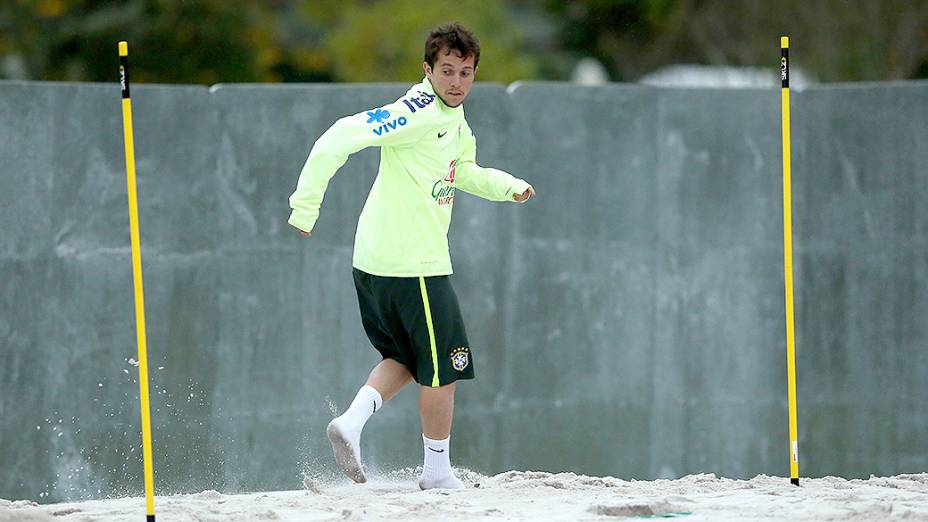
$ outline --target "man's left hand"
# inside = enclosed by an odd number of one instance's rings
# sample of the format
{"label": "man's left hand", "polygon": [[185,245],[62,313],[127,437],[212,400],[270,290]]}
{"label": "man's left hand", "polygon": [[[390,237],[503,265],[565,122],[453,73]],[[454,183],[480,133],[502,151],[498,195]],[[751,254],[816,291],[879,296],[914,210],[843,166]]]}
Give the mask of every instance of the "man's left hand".
{"label": "man's left hand", "polygon": [[532,186],[530,184],[527,189],[523,193],[519,194],[513,194],[513,200],[520,203],[527,201],[531,197],[535,196],[535,192]]}

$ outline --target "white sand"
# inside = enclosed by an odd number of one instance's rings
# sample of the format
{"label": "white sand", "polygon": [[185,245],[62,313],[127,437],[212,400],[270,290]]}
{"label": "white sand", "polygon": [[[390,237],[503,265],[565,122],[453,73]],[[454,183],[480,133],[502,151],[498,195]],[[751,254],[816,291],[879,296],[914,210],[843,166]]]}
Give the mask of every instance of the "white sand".
{"label": "white sand", "polygon": [[[365,485],[355,485],[341,480],[329,484],[307,479],[303,491],[226,495],[211,491],[188,495],[156,497],[156,512],[158,521],[235,521],[400,520],[423,521],[445,520],[613,520],[644,515],[678,514],[679,518],[690,521],[747,520],[928,520],[928,473],[862,480],[848,480],[837,478],[803,479],[801,487],[791,486],[786,478],[760,475],[750,480],[720,479],[711,474],[692,475],[676,480],[626,481],[608,477],[591,477],[573,474],[511,471],[487,478],[471,472],[459,472],[469,489],[454,491],[418,491],[414,469],[374,477]],[[109,521],[144,520],[144,498],[125,498],[39,506],[31,501],[0,501],[0,521]]]}

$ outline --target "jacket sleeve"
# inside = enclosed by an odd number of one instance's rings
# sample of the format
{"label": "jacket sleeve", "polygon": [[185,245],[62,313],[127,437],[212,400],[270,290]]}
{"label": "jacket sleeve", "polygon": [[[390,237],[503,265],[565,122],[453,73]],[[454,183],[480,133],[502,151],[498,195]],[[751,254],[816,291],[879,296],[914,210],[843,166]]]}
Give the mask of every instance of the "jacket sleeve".
{"label": "jacket sleeve", "polygon": [[336,172],[347,160],[349,155],[371,146],[399,146],[417,142],[428,128],[428,121],[432,116],[432,111],[412,111],[408,102],[402,99],[396,102],[339,119],[315,142],[300,174],[296,189],[288,199],[292,212],[287,222],[303,231],[310,232],[314,227],[329,182]]}
{"label": "jacket sleeve", "polygon": [[455,187],[490,201],[513,201],[513,194],[521,194],[530,186],[527,182],[501,170],[482,167],[476,163],[476,140],[469,127],[465,127],[462,132],[462,153],[459,161],[455,168],[456,172]]}

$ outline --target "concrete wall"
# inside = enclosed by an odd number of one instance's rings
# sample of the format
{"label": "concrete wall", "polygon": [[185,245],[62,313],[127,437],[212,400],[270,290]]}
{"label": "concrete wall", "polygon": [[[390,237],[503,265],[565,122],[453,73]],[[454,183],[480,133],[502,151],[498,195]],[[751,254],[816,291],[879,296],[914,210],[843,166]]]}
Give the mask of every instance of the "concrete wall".
{"label": "concrete wall", "polygon": [[[532,82],[512,87],[478,85],[467,102],[468,118],[478,137],[480,163],[506,169],[534,184],[540,198],[520,207],[460,196],[450,232],[455,280],[476,358],[478,381],[460,386],[453,439],[455,464],[485,473],[525,468],[645,479],[708,471],[732,477],[788,473],[778,90],[676,90],[617,85],[596,88]],[[212,87],[133,86],[133,95],[158,493],[299,488],[300,473],[331,473],[334,466],[323,430],[334,409],[343,410],[377,358],[362,332],[350,273],[351,248],[357,217],[377,169],[377,150],[359,152],[332,181],[313,238],[301,239],[286,223],[289,196],[311,145],[334,119],[401,96],[403,85],[218,86]],[[142,492],[134,314],[119,93],[114,85],[0,82],[0,498],[71,499]],[[793,93],[793,151],[800,443],[802,475],[864,476],[928,470],[928,210],[928,83],[817,87]],[[383,472],[421,463],[416,393],[411,387],[369,422],[363,449],[368,466]]]}

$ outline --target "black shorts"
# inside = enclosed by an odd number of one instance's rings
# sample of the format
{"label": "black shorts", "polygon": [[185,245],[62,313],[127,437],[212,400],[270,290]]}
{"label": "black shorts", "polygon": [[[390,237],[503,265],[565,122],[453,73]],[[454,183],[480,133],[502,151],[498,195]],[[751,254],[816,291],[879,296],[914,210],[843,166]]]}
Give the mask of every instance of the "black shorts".
{"label": "black shorts", "polygon": [[353,274],[363,326],[371,342],[384,358],[394,359],[404,365],[419,384],[434,387],[445,385],[460,379],[472,379],[474,375],[473,363],[459,304],[449,276],[421,277],[384,277],[372,275],[354,268]]}

